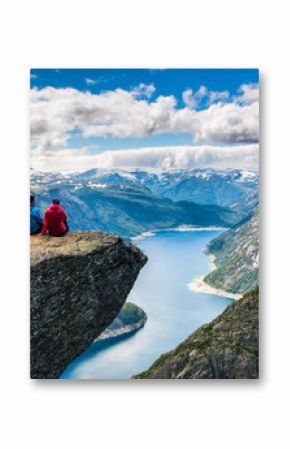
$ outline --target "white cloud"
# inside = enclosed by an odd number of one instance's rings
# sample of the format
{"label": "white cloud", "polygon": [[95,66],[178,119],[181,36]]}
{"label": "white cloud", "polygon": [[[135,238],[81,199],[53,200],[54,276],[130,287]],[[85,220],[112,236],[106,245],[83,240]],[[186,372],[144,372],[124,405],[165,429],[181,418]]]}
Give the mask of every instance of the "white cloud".
{"label": "white cloud", "polygon": [[218,101],[226,101],[229,97],[230,96],[228,91],[210,91],[208,95],[209,99],[208,100],[208,104],[210,104],[214,103]]}
{"label": "white cloud", "polygon": [[95,85],[97,81],[93,79],[87,78],[85,78],[85,81],[87,85]]}
{"label": "white cloud", "polygon": [[66,149],[50,155],[44,154],[37,156],[32,156],[31,162],[34,169],[42,171],[73,171],[84,170],[93,168],[116,169],[121,169],[142,168],[148,170],[161,170],[195,168],[227,168],[258,169],[259,159],[259,149],[257,144],[252,145],[232,146],[223,147],[207,146],[155,147],[124,150],[109,151],[96,155],[92,154],[91,148],[87,147],[77,150]]}
{"label": "white cloud", "polygon": [[152,96],[156,89],[154,85],[153,84],[147,85],[143,83],[140,83],[140,85],[136,87],[131,91],[134,96],[138,98],[139,97],[144,97],[149,98]]}
{"label": "white cloud", "polygon": [[[58,89],[51,87],[40,89],[35,88],[31,90],[31,144],[34,155],[46,155],[66,148],[72,132],[77,132],[83,137],[102,137],[113,136],[121,138],[126,137],[146,137],[154,134],[169,133],[191,133],[195,142],[216,143],[249,143],[258,141],[258,93],[257,86],[249,85],[241,85],[241,94],[231,101],[223,102],[227,97],[227,92],[209,92],[205,86],[201,86],[194,95],[190,89],[183,96],[188,106],[180,109],[176,108],[176,100],[174,96],[159,96],[152,102],[147,101],[156,88],[152,85],[141,84],[131,92],[121,89],[96,94],[81,91],[71,88]],[[195,102],[206,97],[211,104],[205,109],[197,110],[193,108]]]}
{"label": "white cloud", "polygon": [[195,109],[196,107],[196,101],[194,98],[192,89],[188,89],[183,92],[182,97],[185,104],[189,109]]}
{"label": "white cloud", "polygon": [[242,94],[235,98],[238,103],[244,103],[249,104],[258,102],[259,98],[259,89],[258,84],[242,84],[244,85],[240,86],[239,92]]}
{"label": "white cloud", "polygon": [[205,86],[201,86],[194,94],[192,89],[188,89],[183,92],[182,97],[185,104],[189,109],[195,109],[200,105],[203,100],[207,106],[209,106],[214,103],[219,101],[222,102],[226,101],[230,96],[228,91],[209,91]]}
{"label": "white cloud", "polygon": [[191,111],[187,108],[176,111],[172,120],[172,127],[175,131],[179,130],[191,132],[196,142],[231,143],[250,143],[258,141],[259,127],[259,114],[258,103],[254,103],[241,106],[235,103],[219,103],[211,104],[207,109],[196,111]]}
{"label": "white cloud", "polygon": [[192,89],[188,89],[184,91],[182,95],[185,105],[190,109],[196,109],[200,102],[204,97],[208,96],[208,91],[206,87],[204,86],[200,86],[198,90],[194,93],[193,93]]}

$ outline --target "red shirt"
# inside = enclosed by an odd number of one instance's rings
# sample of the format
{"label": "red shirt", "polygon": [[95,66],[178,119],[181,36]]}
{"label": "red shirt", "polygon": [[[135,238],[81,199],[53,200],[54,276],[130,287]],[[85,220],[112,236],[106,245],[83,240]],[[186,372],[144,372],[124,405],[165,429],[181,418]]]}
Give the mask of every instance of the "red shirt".
{"label": "red shirt", "polygon": [[62,236],[67,230],[65,223],[67,216],[64,210],[60,206],[56,204],[52,204],[45,212],[44,217],[44,221],[41,233],[43,236],[46,232],[46,230],[49,230],[49,234],[56,237]]}

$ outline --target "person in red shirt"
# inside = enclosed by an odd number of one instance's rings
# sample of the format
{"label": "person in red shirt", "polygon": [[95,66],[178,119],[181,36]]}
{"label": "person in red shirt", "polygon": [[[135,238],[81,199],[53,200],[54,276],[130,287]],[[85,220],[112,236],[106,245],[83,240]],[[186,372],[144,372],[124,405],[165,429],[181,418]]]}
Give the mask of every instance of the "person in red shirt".
{"label": "person in red shirt", "polygon": [[64,235],[68,232],[67,217],[66,213],[60,206],[60,201],[57,199],[53,199],[52,204],[45,212],[43,225],[41,233],[43,235],[45,235],[47,230],[49,231],[49,235],[56,237],[60,237]]}

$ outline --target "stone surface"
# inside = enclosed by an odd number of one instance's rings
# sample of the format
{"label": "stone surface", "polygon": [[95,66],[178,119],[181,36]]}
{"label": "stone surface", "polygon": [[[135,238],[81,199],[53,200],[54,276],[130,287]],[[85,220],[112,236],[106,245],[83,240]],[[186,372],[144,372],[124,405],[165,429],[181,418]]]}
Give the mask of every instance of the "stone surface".
{"label": "stone surface", "polygon": [[115,235],[96,232],[75,232],[59,238],[36,236],[31,236],[31,378],[58,378],[66,366],[70,363],[88,347],[117,316],[129,293],[141,269],[147,260],[140,250]]}
{"label": "stone surface", "polygon": [[238,301],[232,304],[218,317],[210,323],[203,326],[196,331],[183,342],[173,350],[163,355],[146,371],[133,377],[141,379],[150,379],[154,378],[163,379],[257,379],[259,375],[258,354],[259,350],[258,335],[258,304],[259,294],[258,288]]}

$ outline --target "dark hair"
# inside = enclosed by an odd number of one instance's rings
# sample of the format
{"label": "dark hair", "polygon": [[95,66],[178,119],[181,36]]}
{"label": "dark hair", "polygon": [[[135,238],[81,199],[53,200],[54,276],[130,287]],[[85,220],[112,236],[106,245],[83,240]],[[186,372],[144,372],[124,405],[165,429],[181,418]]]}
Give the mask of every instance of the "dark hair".
{"label": "dark hair", "polygon": [[30,204],[33,204],[35,201],[35,196],[34,195],[30,195]]}
{"label": "dark hair", "polygon": [[55,198],[52,200],[53,205],[54,204],[60,205],[58,204],[60,204],[60,200]]}

